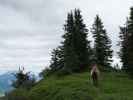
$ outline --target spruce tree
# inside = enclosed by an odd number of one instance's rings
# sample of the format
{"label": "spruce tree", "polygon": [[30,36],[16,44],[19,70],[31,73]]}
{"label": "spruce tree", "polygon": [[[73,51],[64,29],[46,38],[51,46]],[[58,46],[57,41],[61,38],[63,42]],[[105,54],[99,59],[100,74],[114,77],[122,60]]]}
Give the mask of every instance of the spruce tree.
{"label": "spruce tree", "polygon": [[111,66],[112,58],[112,53],[113,51],[111,49],[111,41],[108,36],[106,30],[105,30],[102,22],[99,16],[97,15],[94,22],[92,30],[93,38],[94,36],[94,53],[96,60],[97,58],[97,63],[101,66],[103,66],[103,68],[101,69],[105,70]]}
{"label": "spruce tree", "polygon": [[[126,53],[124,50],[123,53],[126,55],[122,57],[124,57],[124,59],[127,59],[123,61],[125,70],[133,77],[133,6],[131,9],[129,18],[127,24],[126,29],[127,29],[126,33],[126,37],[124,38],[127,38],[123,41],[127,44],[126,45],[125,49],[126,47],[125,51],[126,49]],[[125,46],[125,45],[123,43],[123,46]]]}
{"label": "spruce tree", "polygon": [[[73,71],[82,71],[88,68],[89,62],[89,55],[90,45],[88,40],[87,39],[88,31],[85,24],[84,25],[83,19],[81,13],[79,9],[75,9],[75,11],[68,14],[67,20],[65,26],[64,24],[64,29],[65,33],[63,37],[64,39],[64,52],[65,56],[64,54],[65,67],[71,69]],[[71,58],[72,56],[73,58],[73,59]]]}
{"label": "spruce tree", "polygon": [[55,49],[53,49],[52,54],[50,65],[51,72],[55,72],[63,68],[64,66],[64,50],[63,46],[60,46]]}
{"label": "spruce tree", "polygon": [[51,70],[59,71],[61,70],[72,73],[73,72],[78,72],[83,71],[87,69],[89,64],[90,64],[90,58],[89,60],[91,53],[90,54],[91,49],[90,44],[90,41],[87,40],[88,35],[88,31],[85,24],[84,25],[83,19],[81,13],[79,9],[75,9],[75,10],[68,13],[66,23],[65,21],[64,30],[65,34],[61,37],[63,37],[63,42],[61,42],[61,46],[59,47],[62,49],[55,49],[52,53],[52,57],[50,66]]}
{"label": "spruce tree", "polygon": [[90,41],[89,42],[87,38],[88,36],[88,29],[87,29],[85,24],[84,23],[81,13],[79,9],[75,9],[74,13],[75,23],[75,30],[74,35],[75,33],[74,37],[75,35],[75,40],[74,44],[75,48],[75,52],[78,54],[80,63],[80,69],[83,70],[87,68],[87,67],[90,63],[90,59],[89,59],[91,55],[90,52],[91,52]]}
{"label": "spruce tree", "polygon": [[65,70],[72,72],[72,71],[77,70],[73,68],[77,67],[78,68],[79,67],[78,63],[79,63],[77,60],[78,56],[75,51],[74,48],[74,40],[75,42],[74,37],[75,39],[74,33],[75,29],[74,24],[74,17],[72,12],[71,12],[69,13],[68,14],[66,22],[66,25],[65,23],[64,28],[65,34],[63,35],[64,41],[63,43],[64,47],[64,66]]}
{"label": "spruce tree", "polygon": [[128,49],[127,51],[128,46],[127,48],[128,44],[128,32],[127,27],[128,21],[127,19],[126,25],[122,27],[120,27],[120,34],[119,32],[120,36],[119,35],[120,39],[119,43],[120,49],[119,56],[121,59],[121,61],[123,65],[122,68],[123,70],[128,71],[128,65],[127,67],[128,63],[127,65],[128,61],[127,59],[128,57],[127,58]]}

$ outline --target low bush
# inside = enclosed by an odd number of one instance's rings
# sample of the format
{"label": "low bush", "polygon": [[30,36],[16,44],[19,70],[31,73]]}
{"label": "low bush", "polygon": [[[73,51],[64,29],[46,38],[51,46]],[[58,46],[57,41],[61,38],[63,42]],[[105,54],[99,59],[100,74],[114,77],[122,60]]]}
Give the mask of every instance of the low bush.
{"label": "low bush", "polygon": [[28,95],[28,91],[24,89],[16,89],[6,94],[6,100],[30,100]]}

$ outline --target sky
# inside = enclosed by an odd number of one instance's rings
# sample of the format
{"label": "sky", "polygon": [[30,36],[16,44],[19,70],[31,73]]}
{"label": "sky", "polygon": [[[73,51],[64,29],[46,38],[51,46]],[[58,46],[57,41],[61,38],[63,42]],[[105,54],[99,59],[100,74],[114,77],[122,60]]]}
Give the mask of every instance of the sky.
{"label": "sky", "polygon": [[[119,26],[124,24],[126,20],[126,18],[129,14],[130,8],[132,6],[133,2],[132,0],[0,0],[0,73],[2,73],[6,71],[17,70],[21,66],[26,68],[26,70],[35,72],[39,72],[43,69],[49,65],[51,54],[52,49],[58,46],[62,40],[61,36],[64,34],[63,29],[63,23],[64,25],[66,19],[67,13],[76,8],[79,8],[82,12],[85,24],[86,24],[88,29],[90,30],[94,20],[94,18],[98,13],[100,17],[101,17],[107,31],[108,32],[113,44],[112,49],[115,51],[113,59],[114,59],[114,63],[119,63],[119,60],[116,53],[119,49],[116,45],[118,43],[119,37],[118,39],[119,33]],[[91,35],[89,31],[89,39],[91,39]]]}

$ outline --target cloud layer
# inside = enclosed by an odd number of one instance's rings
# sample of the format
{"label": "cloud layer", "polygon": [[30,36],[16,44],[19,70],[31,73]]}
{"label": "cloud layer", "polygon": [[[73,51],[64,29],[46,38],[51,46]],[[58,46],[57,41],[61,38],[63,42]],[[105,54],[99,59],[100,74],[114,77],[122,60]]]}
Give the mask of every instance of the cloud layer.
{"label": "cloud layer", "polygon": [[0,0],[0,70],[11,70],[16,69],[21,65],[26,67],[31,70],[35,70],[39,69],[40,70],[49,64],[51,50],[57,46],[60,42],[62,39],[61,40],[61,36],[63,33],[63,25],[66,19],[67,12],[75,8],[80,8],[88,28],[90,28],[94,20],[95,14],[99,14],[103,20],[105,27],[109,33],[110,36],[113,42],[113,49],[116,51],[118,47],[116,46],[118,39],[119,25],[125,24],[124,23],[129,12],[129,8],[131,7],[132,1],[130,0],[109,0],[111,1],[105,0],[60,0]]}

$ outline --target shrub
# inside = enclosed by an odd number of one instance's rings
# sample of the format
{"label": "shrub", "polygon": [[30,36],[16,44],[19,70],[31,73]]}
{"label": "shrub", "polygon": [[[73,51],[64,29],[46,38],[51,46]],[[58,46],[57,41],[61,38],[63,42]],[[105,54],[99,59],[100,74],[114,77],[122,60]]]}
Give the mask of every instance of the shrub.
{"label": "shrub", "polygon": [[51,72],[50,67],[49,69],[48,67],[44,69],[39,75],[40,77],[44,78],[50,75]]}
{"label": "shrub", "polygon": [[30,100],[28,95],[28,91],[24,89],[16,89],[6,94],[6,100]]}

